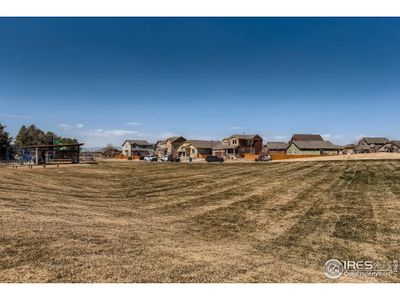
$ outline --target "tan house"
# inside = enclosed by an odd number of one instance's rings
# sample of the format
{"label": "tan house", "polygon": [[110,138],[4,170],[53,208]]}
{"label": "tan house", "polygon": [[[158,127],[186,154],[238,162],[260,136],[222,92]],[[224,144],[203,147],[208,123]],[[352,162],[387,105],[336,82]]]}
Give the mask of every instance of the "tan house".
{"label": "tan house", "polygon": [[334,155],[339,154],[341,147],[333,144],[329,141],[324,141],[320,135],[316,134],[294,134],[292,138],[289,143],[287,150],[287,155]]}
{"label": "tan house", "polygon": [[221,157],[242,158],[247,153],[252,154],[256,154],[258,155],[262,153],[263,149],[262,143],[263,141],[262,137],[257,134],[252,134],[246,135],[242,134],[236,134],[224,139],[223,142],[216,144],[213,148],[213,154]]}
{"label": "tan house", "polygon": [[344,154],[353,154],[355,153],[356,145],[352,144],[347,144],[349,145],[345,145],[342,149],[341,153]]}
{"label": "tan house", "polygon": [[226,141],[224,141],[215,144],[212,149],[212,155],[217,156],[221,158],[226,156],[225,147],[227,145]]}
{"label": "tan house", "polygon": [[393,140],[395,141],[391,141],[385,144],[378,149],[378,152],[387,152],[396,153],[400,153],[400,141],[398,140]]}
{"label": "tan house", "polygon": [[212,150],[213,146],[218,144],[221,142],[220,141],[198,140],[190,140],[183,142],[177,149],[177,155],[182,159],[186,159],[193,158],[195,159],[200,158],[204,158],[209,155],[212,155]]}
{"label": "tan house", "polygon": [[378,151],[382,146],[390,142],[389,141],[388,139],[383,137],[363,137],[358,143],[356,150],[357,153],[374,153]]}
{"label": "tan house", "polygon": [[177,157],[177,150],[180,145],[187,140],[184,137],[180,136],[178,137],[172,137],[165,139],[167,140],[162,140],[158,141],[155,145],[154,154],[160,157],[167,155],[171,155],[175,157]]}

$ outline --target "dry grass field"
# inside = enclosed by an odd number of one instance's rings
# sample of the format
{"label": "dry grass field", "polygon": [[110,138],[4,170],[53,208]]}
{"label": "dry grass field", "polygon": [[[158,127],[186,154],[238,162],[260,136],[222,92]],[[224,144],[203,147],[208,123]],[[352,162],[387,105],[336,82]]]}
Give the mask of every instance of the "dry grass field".
{"label": "dry grass field", "polygon": [[375,278],[349,277],[343,276],[337,280],[327,280],[322,271],[323,263],[330,258],[361,260],[391,260],[400,257],[400,160],[342,161],[293,162],[249,164],[191,164],[115,162],[57,168],[20,169],[0,168],[0,282],[335,282],[400,282],[399,275]]}

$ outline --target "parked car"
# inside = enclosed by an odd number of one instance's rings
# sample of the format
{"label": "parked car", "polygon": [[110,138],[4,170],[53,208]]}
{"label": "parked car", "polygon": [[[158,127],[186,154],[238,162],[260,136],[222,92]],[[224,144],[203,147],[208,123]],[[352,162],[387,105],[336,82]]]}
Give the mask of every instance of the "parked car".
{"label": "parked car", "polygon": [[224,162],[224,159],[222,157],[214,156],[207,156],[205,160],[210,163],[211,162],[222,162],[220,163]]}
{"label": "parked car", "polygon": [[161,161],[166,162],[180,162],[180,158],[178,157],[174,157],[174,156],[170,154],[171,155],[166,155],[161,157]]}
{"label": "parked car", "polygon": [[255,160],[256,161],[271,161],[271,157],[267,155],[262,155],[258,156]]}
{"label": "parked car", "polygon": [[168,162],[180,162],[180,158],[178,157],[174,157],[173,155],[169,155],[168,158]]}
{"label": "parked car", "polygon": [[147,156],[145,156],[144,159],[145,161],[149,161],[150,162],[155,161],[156,163],[157,159],[157,156],[149,155]]}

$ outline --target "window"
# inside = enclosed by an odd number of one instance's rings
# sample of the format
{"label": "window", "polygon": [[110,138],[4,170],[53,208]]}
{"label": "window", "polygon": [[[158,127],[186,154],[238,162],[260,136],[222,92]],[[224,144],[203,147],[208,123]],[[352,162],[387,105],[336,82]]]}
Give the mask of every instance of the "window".
{"label": "window", "polygon": [[235,139],[233,139],[232,142],[232,144],[237,144],[237,140]]}

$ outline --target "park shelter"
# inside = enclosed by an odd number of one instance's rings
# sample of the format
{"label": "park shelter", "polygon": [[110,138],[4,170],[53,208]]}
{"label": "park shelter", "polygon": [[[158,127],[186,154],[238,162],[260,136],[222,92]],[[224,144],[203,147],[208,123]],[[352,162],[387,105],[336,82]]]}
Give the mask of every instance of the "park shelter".
{"label": "park shelter", "polygon": [[23,161],[32,161],[36,164],[65,162],[66,163],[79,163],[80,149],[83,143],[68,143],[63,144],[56,144],[38,145],[34,145],[22,147]]}

